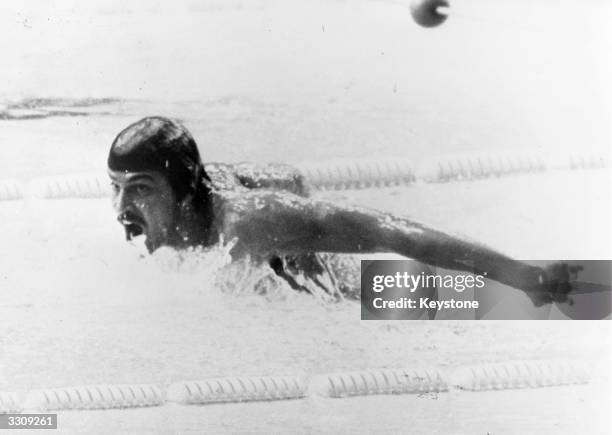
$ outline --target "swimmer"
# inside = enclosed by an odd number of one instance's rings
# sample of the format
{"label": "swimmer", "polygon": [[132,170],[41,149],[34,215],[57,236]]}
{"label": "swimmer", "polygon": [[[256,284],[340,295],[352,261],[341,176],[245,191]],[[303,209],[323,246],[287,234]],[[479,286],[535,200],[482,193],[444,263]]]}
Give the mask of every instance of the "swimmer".
{"label": "swimmer", "polygon": [[525,291],[535,305],[555,302],[566,302],[571,289],[567,265],[556,263],[545,269],[514,260],[485,246],[461,239],[431,228],[407,218],[376,211],[310,199],[303,176],[288,165],[272,165],[261,167],[250,165],[203,164],[196,144],[188,130],[176,121],[160,117],[148,117],[129,126],[118,134],[112,144],[108,158],[108,172],[111,180],[113,206],[128,239],[144,234],[147,248],[151,253],[163,245],[179,249],[213,246],[223,240],[238,240],[230,253],[234,259],[249,257],[258,262],[266,263],[295,289],[309,291],[308,284],[320,287],[330,294],[338,292],[321,278],[330,267],[321,253],[395,253],[434,266],[484,275],[503,284]]}

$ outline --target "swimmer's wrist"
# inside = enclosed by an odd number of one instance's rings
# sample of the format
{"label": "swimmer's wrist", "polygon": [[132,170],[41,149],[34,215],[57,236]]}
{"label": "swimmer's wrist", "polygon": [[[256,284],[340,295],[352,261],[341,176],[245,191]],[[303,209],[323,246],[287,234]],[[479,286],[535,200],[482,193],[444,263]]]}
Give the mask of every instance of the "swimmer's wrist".
{"label": "swimmer's wrist", "polygon": [[529,266],[529,271],[525,275],[526,282],[523,288],[526,291],[544,291],[549,280],[546,270],[540,267],[534,266]]}

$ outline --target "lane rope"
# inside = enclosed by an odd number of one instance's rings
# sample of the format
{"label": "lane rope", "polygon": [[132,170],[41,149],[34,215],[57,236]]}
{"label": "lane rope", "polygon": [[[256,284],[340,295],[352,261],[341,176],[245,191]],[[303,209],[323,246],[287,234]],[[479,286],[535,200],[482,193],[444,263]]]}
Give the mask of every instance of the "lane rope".
{"label": "lane rope", "polygon": [[17,413],[26,411],[43,411],[118,409],[161,406],[171,403],[183,405],[203,405],[207,404],[300,399],[311,397],[325,397],[335,399],[372,395],[442,393],[452,391],[467,391],[471,392],[516,389],[525,389],[586,384],[590,382],[592,375],[584,362],[576,361],[541,360],[537,361],[513,361],[461,366],[454,369],[435,368],[417,369],[379,369],[316,375],[305,381],[299,376],[227,377],[171,383],[165,390],[154,384],[115,385],[95,385],[32,390],[21,401],[18,393],[0,393],[0,413]]}
{"label": "lane rope", "polygon": [[[380,188],[413,184],[417,182],[432,183],[443,183],[497,178],[519,174],[541,173],[553,170],[576,170],[610,168],[610,156],[598,155],[543,156],[518,154],[484,156],[480,155],[450,157],[419,162],[400,158],[392,159],[361,159],[320,162],[303,162],[296,166],[311,187],[316,190],[339,190],[373,188]],[[80,198],[102,198],[110,196],[110,185],[105,173],[86,173],[37,178],[25,184],[15,180],[0,180],[0,201],[15,200],[28,198],[51,199]]]}

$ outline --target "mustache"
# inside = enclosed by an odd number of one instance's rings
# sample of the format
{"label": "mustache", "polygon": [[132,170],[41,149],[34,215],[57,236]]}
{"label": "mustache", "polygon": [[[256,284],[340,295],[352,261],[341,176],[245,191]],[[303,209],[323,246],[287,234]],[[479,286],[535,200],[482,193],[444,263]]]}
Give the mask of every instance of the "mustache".
{"label": "mustache", "polygon": [[133,212],[127,211],[118,215],[117,218],[118,221],[123,224],[128,224],[132,223],[144,225],[145,223],[143,218]]}
{"label": "mustache", "polygon": [[126,234],[126,240],[129,241],[131,240],[133,236],[137,236],[143,233],[146,224],[143,218],[132,212],[127,211],[122,213],[117,216],[117,220],[122,226],[123,224]]}

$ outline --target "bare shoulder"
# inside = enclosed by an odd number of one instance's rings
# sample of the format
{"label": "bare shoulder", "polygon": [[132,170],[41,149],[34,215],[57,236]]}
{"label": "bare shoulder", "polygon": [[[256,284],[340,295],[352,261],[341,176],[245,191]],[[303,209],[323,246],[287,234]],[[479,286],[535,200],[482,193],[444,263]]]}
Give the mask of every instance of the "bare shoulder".
{"label": "bare shoulder", "polygon": [[314,204],[313,200],[285,190],[261,189],[245,189],[243,190],[219,191],[215,193],[215,214],[218,216],[223,216],[225,220],[233,222],[237,220],[268,219],[273,220],[278,217],[278,212],[289,213],[302,213],[307,209],[313,208]]}
{"label": "bare shoulder", "polygon": [[250,163],[242,163],[236,166],[237,171],[237,175],[243,185],[249,188],[266,188],[287,191],[302,196],[307,196],[308,194],[304,177],[296,168],[290,165],[277,163],[272,163],[265,165],[258,165]]}
{"label": "bare shoulder", "polygon": [[293,166],[285,164],[273,163],[263,165],[251,163],[228,164],[220,163],[210,163],[205,165],[206,171],[210,178],[213,185],[217,190],[266,189],[278,190],[292,193],[301,196],[308,196],[308,191],[303,174]]}
{"label": "bare shoulder", "polygon": [[244,188],[236,174],[235,165],[223,163],[214,162],[205,164],[205,170],[215,191],[231,191]]}
{"label": "bare shoulder", "polygon": [[214,214],[219,233],[224,235],[227,241],[238,237],[239,243],[238,249],[245,248],[250,254],[292,251],[291,246],[301,252],[300,244],[293,243],[298,239],[308,240],[318,231],[314,228],[319,221],[313,214],[312,200],[286,191],[278,191],[267,189],[248,189],[244,191],[234,191],[214,192]]}

